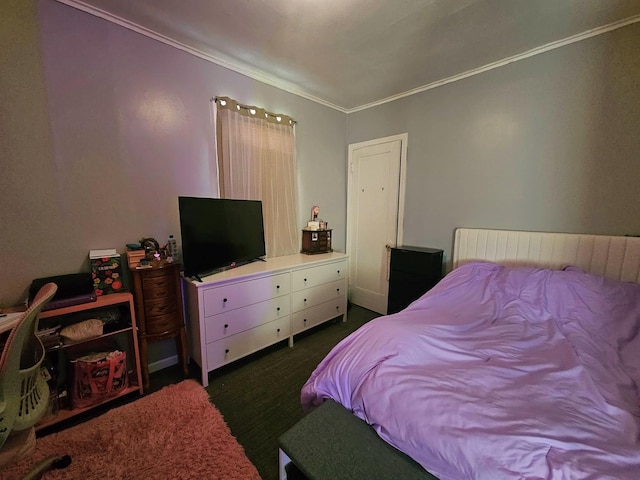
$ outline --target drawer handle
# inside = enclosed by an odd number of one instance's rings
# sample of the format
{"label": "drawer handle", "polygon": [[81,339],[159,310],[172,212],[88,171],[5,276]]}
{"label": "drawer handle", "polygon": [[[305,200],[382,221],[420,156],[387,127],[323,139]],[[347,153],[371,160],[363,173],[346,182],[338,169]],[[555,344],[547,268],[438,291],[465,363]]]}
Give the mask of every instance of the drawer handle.
{"label": "drawer handle", "polygon": [[223,298],[223,303],[225,303],[229,300],[227,298]]}
{"label": "drawer handle", "polygon": [[338,288],[336,289],[339,294],[340,290],[340,289]]}
{"label": "drawer handle", "polygon": [[224,327],[225,331],[229,326],[228,324],[225,324]]}
{"label": "drawer handle", "polygon": [[275,287],[278,289],[281,287],[278,285]]}
{"label": "drawer handle", "polygon": [[337,270],[337,274],[340,275],[340,270]]}
{"label": "drawer handle", "polygon": [[304,302],[307,302],[307,299],[305,297]]}
{"label": "drawer handle", "polygon": [[304,278],[304,282],[307,282],[307,278]]}
{"label": "drawer handle", "polygon": [[229,349],[225,349],[225,355],[229,353]]}
{"label": "drawer handle", "polygon": [[280,332],[280,328],[278,328],[277,330],[278,334]]}
{"label": "drawer handle", "polygon": [[279,312],[280,311],[280,307],[277,307],[277,311]]}
{"label": "drawer handle", "polygon": [[303,323],[305,323],[305,325],[307,321],[306,317],[304,320],[303,318]]}

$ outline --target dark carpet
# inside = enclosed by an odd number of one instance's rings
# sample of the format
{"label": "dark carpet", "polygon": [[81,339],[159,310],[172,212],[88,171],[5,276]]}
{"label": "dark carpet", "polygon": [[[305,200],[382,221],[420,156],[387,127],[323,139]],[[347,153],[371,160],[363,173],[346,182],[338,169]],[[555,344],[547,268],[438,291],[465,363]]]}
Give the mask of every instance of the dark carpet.
{"label": "dark carpet", "polygon": [[286,341],[228,365],[209,374],[209,385],[207,389],[213,402],[223,415],[233,434],[244,448],[247,456],[255,465],[264,480],[276,480],[278,476],[278,451],[277,438],[304,416],[300,403],[300,390],[317,365],[338,342],[365,323],[380,315],[352,304],[348,310],[346,324],[340,317],[294,337],[294,348],[289,348]]}
{"label": "dark carpet", "polygon": [[[207,389],[213,403],[222,414],[233,435],[243,447],[247,456],[258,470],[263,480],[278,480],[278,438],[304,416],[300,403],[300,390],[317,365],[338,342],[370,320],[380,315],[355,305],[349,305],[346,323],[342,322],[342,317],[318,326],[294,337],[294,348],[289,348],[287,340],[209,373],[209,385]],[[39,432],[40,437],[68,428],[100,415],[116,407],[138,399],[138,395],[129,395],[76,416]],[[164,386],[180,382],[185,378],[178,364],[150,374],[150,388],[145,391],[147,395],[159,390]],[[200,374],[199,368],[192,363],[190,367],[190,376],[199,382]]]}

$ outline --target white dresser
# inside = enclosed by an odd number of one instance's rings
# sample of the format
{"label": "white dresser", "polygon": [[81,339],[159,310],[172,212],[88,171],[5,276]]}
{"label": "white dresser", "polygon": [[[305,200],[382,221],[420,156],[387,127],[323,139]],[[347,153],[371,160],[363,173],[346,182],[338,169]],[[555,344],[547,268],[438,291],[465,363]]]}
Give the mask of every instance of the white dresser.
{"label": "white dresser", "polygon": [[203,387],[208,385],[208,372],[285,339],[293,346],[294,335],[314,326],[342,315],[346,322],[347,294],[347,255],[336,252],[311,255],[298,254],[273,258],[252,263],[204,277],[201,282],[183,278],[185,309],[190,356],[201,367]]}

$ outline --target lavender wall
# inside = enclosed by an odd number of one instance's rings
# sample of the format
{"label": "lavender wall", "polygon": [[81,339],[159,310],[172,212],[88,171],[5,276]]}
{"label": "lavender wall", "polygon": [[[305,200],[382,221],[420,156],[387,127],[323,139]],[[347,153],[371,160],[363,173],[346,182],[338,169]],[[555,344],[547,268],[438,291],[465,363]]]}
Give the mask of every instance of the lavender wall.
{"label": "lavender wall", "polygon": [[213,96],[224,95],[294,117],[299,122],[296,128],[299,171],[299,203],[300,227],[305,224],[310,206],[317,204],[335,229],[335,248],[344,250],[346,179],[329,175],[345,170],[345,114],[261,83],[154,40],[52,0],[38,0],[36,12],[19,2],[3,6],[7,15],[22,15],[20,28],[30,32],[15,39],[28,54],[16,55],[12,68],[20,66],[24,73],[15,72],[13,84],[29,83],[28,88],[3,119],[21,124],[13,134],[13,152],[3,146],[3,271],[12,273],[0,277],[4,304],[13,304],[23,299],[32,278],[88,270],[87,251],[96,248],[116,248],[123,252],[125,244],[150,235],[163,242],[172,233],[179,238],[178,195],[217,196],[209,102]]}
{"label": "lavender wall", "polygon": [[[335,231],[334,248],[344,251],[346,214],[346,177],[334,174],[345,170],[346,115],[256,81],[96,17],[51,0],[28,1],[9,0],[0,6],[3,45],[10,46],[0,79],[1,122],[0,151],[2,156],[0,226],[0,306],[22,303],[34,278],[89,270],[88,253],[91,248],[116,248],[123,253],[126,244],[150,236],[164,242],[170,233],[179,237],[178,195],[217,196],[209,100],[216,95],[230,96],[244,103],[260,105],[270,111],[287,113],[298,121],[296,129],[298,153],[300,227],[305,224],[311,205],[318,204]],[[150,346],[150,361],[170,357],[175,350],[172,342]]]}

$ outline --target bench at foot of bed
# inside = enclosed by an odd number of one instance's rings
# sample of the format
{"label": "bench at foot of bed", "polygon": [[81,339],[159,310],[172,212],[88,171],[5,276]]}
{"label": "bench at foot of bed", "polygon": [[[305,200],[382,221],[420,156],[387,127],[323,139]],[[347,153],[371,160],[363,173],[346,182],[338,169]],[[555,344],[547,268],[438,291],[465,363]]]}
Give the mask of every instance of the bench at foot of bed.
{"label": "bench at foot of bed", "polygon": [[346,480],[357,479],[380,480],[397,479],[410,480],[437,480],[412,459],[381,439],[372,428],[339,404],[331,400],[326,400],[323,404],[307,415],[279,438],[280,480]]}

